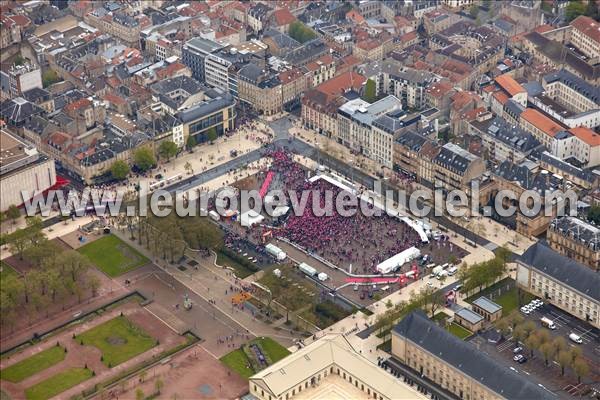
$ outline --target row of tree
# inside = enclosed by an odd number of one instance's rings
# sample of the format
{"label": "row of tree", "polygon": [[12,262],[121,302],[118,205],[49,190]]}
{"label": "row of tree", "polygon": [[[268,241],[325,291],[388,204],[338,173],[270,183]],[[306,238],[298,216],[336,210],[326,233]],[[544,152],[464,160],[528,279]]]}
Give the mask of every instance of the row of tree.
{"label": "row of tree", "polygon": [[483,262],[474,264],[470,266],[463,265],[460,269],[459,278],[463,284],[462,293],[469,293],[476,288],[480,291],[494,283],[505,274],[508,260],[509,260],[510,253],[506,248],[501,248],[496,251],[496,255],[493,259]]}
{"label": "row of tree", "polygon": [[[169,140],[161,142],[155,154],[149,147],[143,147],[136,150],[133,155],[133,164],[140,172],[145,172],[156,167],[158,162],[158,158],[168,161],[177,155],[179,150],[177,144]],[[128,163],[122,160],[117,160],[112,165],[110,171],[112,178],[116,180],[122,180],[126,179],[130,172],[130,167]],[[211,127],[206,134],[207,140],[211,143],[217,139],[218,135],[215,128]],[[186,147],[190,152],[197,143],[194,136],[189,136],[186,142]]]}
{"label": "row of tree", "polygon": [[223,247],[223,232],[215,225],[210,222],[207,217],[199,217],[193,218],[177,216],[175,212],[166,217],[149,216],[145,217],[124,217],[117,223],[128,228],[132,239],[137,238],[139,244],[144,246],[150,250],[154,256],[173,262],[183,257],[186,248],[195,251],[203,251],[208,253],[209,250],[218,251]]}
{"label": "row of tree", "polygon": [[432,287],[423,287],[420,292],[415,293],[414,290],[410,292],[410,302],[403,301],[393,306],[390,300],[386,305],[387,310],[378,316],[374,328],[382,334],[389,331],[396,323],[406,315],[415,310],[419,309],[423,310],[432,317],[435,315],[436,311],[445,305],[445,296],[439,289]]}
{"label": "row of tree", "polygon": [[15,274],[7,274],[0,282],[0,319],[3,325],[12,329],[16,321],[21,317],[49,309],[51,305],[59,303],[68,297],[76,296],[80,302],[86,291],[90,291],[95,296],[100,284],[97,277],[89,273],[92,264],[86,257],[74,250],[66,250],[47,239],[41,230],[41,221],[33,217],[26,228],[18,230],[11,237],[8,243],[11,252],[30,264],[32,268],[22,276]]}
{"label": "row of tree", "polygon": [[514,339],[528,348],[530,353],[530,357],[533,357],[536,351],[540,353],[544,359],[546,366],[549,366],[550,361],[555,361],[561,369],[561,375],[564,376],[566,368],[570,368],[577,377],[580,383],[582,378],[588,375],[590,369],[588,363],[582,356],[582,350],[578,347],[569,347],[564,337],[558,337],[552,338],[548,331],[544,329],[539,329],[535,323],[530,320],[524,321],[524,318],[518,314],[513,314],[511,317],[500,320],[496,325],[503,335],[507,335],[511,333]]}

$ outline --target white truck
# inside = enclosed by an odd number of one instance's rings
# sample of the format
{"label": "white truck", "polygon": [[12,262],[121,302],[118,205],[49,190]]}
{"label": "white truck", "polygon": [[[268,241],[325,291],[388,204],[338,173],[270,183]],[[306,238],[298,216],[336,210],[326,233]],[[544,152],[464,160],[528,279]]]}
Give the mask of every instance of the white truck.
{"label": "white truck", "polygon": [[287,255],[285,252],[278,247],[270,243],[265,246],[265,250],[271,255],[279,261],[282,261],[286,259]]}
{"label": "white truck", "polygon": [[439,265],[432,269],[432,274],[437,277],[444,271],[443,267],[440,265]]}
{"label": "white truck", "polygon": [[318,271],[313,267],[303,262],[298,265],[299,270],[303,272],[305,274],[309,276],[313,277],[318,274],[317,273]]}
{"label": "white truck", "polygon": [[548,318],[544,317],[543,316],[540,320],[542,326],[549,328],[547,329],[555,330],[556,328],[556,326],[552,320]]}

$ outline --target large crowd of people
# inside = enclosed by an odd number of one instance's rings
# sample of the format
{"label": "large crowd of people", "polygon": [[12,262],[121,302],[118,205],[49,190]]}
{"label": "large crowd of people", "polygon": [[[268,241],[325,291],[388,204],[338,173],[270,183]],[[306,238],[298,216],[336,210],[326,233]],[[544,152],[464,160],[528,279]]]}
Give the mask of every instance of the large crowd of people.
{"label": "large crowd of people", "polygon": [[[378,217],[365,216],[360,210],[351,217],[344,217],[335,210],[335,199],[341,189],[322,179],[312,182],[307,179],[307,172],[286,152],[277,150],[269,154],[272,160],[271,170],[276,176],[271,187],[295,191],[298,199],[302,198],[302,191],[309,191],[308,202],[303,214],[298,216],[291,212],[285,222],[272,233],[277,237],[283,237],[328,260],[340,267],[346,268],[351,264],[357,273],[371,273],[376,271],[375,267],[381,262],[412,246],[420,246],[421,242],[417,233],[400,220],[384,213]],[[319,194],[318,202],[321,208],[325,207],[325,191],[331,191],[333,195],[333,213],[329,216],[316,216],[313,210],[313,194]],[[368,208],[373,205],[363,204]]]}

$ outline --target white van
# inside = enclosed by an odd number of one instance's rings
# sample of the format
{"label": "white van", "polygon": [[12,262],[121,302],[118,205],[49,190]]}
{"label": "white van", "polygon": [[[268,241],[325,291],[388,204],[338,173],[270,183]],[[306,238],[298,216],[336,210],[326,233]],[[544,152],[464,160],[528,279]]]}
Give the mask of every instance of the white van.
{"label": "white van", "polygon": [[570,333],[569,335],[569,339],[574,342],[578,344],[582,344],[583,343],[582,338],[578,335],[574,333]]}
{"label": "white van", "polygon": [[447,271],[448,275],[451,276],[455,274],[458,270],[459,269],[455,266],[451,266]]}

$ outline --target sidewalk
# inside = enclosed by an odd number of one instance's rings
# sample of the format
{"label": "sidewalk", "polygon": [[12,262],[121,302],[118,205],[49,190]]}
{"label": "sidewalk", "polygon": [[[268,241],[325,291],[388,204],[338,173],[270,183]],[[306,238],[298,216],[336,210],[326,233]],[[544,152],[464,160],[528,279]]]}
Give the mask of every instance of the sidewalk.
{"label": "sidewalk", "polygon": [[293,334],[282,328],[277,329],[253,317],[250,310],[232,306],[230,298],[232,294],[231,287],[239,287],[241,280],[237,282],[229,270],[215,266],[214,259],[194,258],[199,264],[198,271],[189,270],[182,272],[174,265],[170,265],[161,260],[157,260],[149,253],[147,249],[141,246],[135,241],[130,241],[128,236],[115,228],[114,233],[121,239],[152,260],[154,264],[170,275],[197,295],[206,301],[214,301],[214,307],[235,322],[248,330],[255,336],[267,336],[291,341],[296,338],[300,338],[300,334]]}

